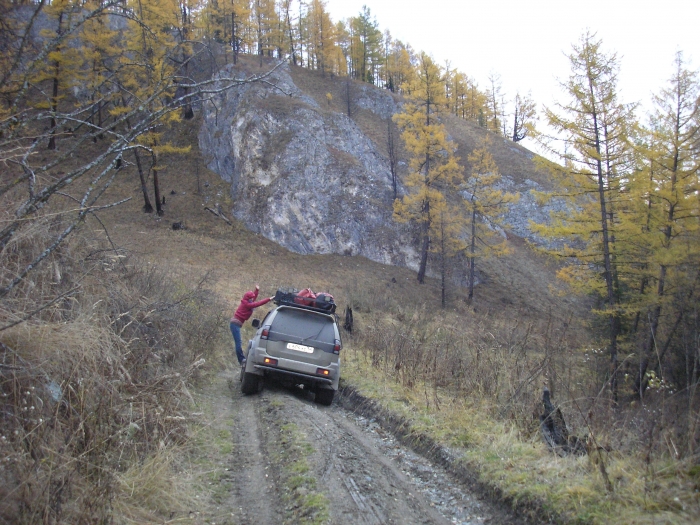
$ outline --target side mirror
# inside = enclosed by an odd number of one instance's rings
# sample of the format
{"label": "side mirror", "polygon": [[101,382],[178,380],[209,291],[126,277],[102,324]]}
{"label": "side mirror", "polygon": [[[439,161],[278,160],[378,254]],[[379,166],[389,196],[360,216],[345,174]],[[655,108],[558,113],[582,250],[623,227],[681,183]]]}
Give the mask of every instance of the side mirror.
{"label": "side mirror", "polygon": [[251,321],[252,327],[257,329],[258,328],[260,327],[261,321],[258,319],[256,318]]}

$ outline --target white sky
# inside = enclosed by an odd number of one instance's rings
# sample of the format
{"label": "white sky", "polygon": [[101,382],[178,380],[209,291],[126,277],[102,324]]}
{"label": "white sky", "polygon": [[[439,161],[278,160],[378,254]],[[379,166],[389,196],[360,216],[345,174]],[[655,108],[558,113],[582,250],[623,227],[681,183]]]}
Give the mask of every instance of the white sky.
{"label": "white sky", "polygon": [[359,14],[363,4],[368,6],[381,31],[388,29],[394,38],[411,44],[416,51],[425,51],[442,65],[448,59],[453,67],[474,78],[483,90],[487,85],[489,74],[493,72],[500,75],[504,93],[510,100],[518,90],[524,95],[530,90],[535,103],[551,106],[554,100],[566,101],[557,79],[567,80],[570,70],[567,54],[571,53],[571,46],[588,29],[602,39],[604,53],[617,53],[621,68],[618,83],[621,102],[640,102],[648,109],[651,92],[657,93],[671,75],[676,51],[681,50],[691,70],[700,67],[700,0],[587,0],[575,2],[571,0],[482,0],[471,2],[456,0],[327,0],[327,8],[334,22]]}

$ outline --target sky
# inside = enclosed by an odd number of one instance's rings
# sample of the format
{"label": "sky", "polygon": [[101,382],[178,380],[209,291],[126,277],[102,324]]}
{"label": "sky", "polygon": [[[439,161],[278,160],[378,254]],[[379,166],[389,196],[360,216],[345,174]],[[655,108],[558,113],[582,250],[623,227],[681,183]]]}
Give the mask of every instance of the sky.
{"label": "sky", "polygon": [[380,30],[388,29],[393,37],[411,45],[417,51],[425,51],[443,66],[448,59],[452,67],[474,78],[482,89],[486,88],[490,74],[500,75],[503,93],[511,100],[517,92],[531,95],[535,102],[552,107],[555,101],[568,101],[558,82],[567,80],[570,72],[569,53],[584,32],[589,31],[601,39],[603,53],[617,53],[620,66],[618,84],[620,101],[642,103],[642,113],[651,106],[651,93],[657,93],[671,76],[676,52],[681,50],[689,67],[696,70],[700,69],[700,0],[586,0],[582,2],[569,0],[484,0],[470,2],[461,0],[327,0],[327,8],[334,22],[359,14],[363,5],[367,5]]}

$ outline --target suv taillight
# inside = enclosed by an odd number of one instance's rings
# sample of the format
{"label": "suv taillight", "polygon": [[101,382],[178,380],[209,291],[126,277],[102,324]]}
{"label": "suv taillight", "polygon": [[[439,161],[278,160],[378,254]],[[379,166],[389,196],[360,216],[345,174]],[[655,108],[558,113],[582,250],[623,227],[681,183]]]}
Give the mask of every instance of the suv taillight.
{"label": "suv taillight", "polygon": [[336,339],[334,340],[334,344],[333,353],[336,354],[340,355],[339,354],[341,348],[341,344],[340,340]]}
{"label": "suv taillight", "polygon": [[261,339],[263,339],[267,340],[269,335],[270,327],[270,325],[265,325],[262,330],[261,335]]}

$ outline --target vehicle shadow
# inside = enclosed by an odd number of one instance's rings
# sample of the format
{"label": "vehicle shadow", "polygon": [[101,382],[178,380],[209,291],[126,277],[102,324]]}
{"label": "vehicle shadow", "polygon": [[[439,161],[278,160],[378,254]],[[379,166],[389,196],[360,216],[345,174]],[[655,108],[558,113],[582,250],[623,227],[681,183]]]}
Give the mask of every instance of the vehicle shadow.
{"label": "vehicle shadow", "polygon": [[298,399],[307,403],[311,403],[315,400],[315,395],[308,387],[304,387],[304,385],[284,384],[269,378],[264,378],[264,385],[263,389],[271,392],[280,393],[286,393]]}

